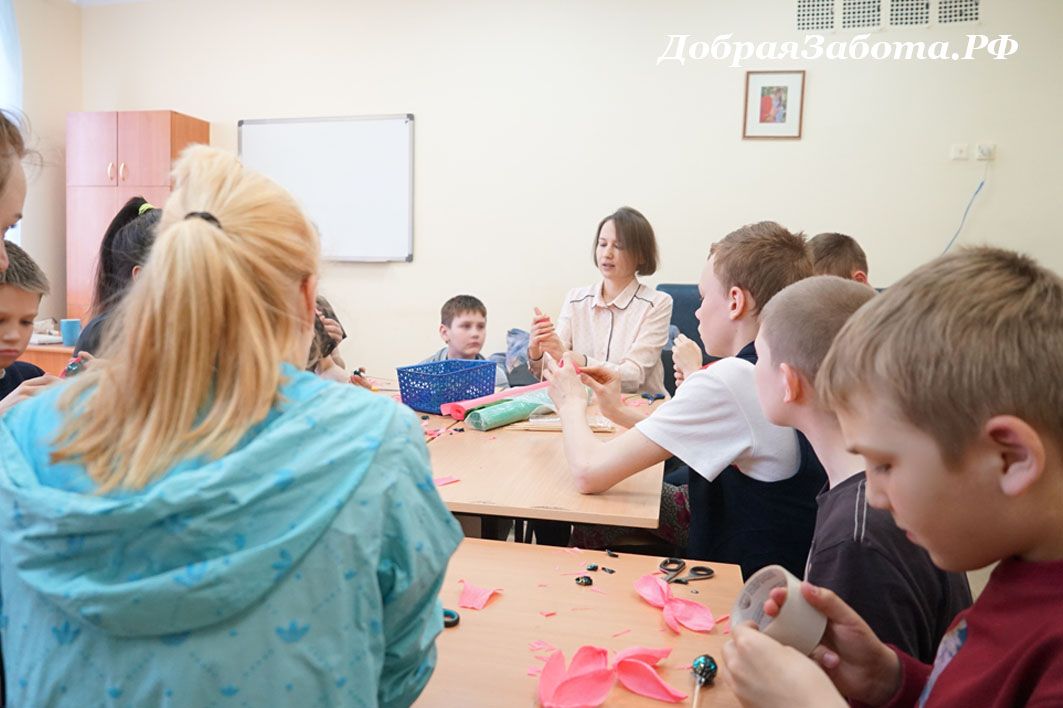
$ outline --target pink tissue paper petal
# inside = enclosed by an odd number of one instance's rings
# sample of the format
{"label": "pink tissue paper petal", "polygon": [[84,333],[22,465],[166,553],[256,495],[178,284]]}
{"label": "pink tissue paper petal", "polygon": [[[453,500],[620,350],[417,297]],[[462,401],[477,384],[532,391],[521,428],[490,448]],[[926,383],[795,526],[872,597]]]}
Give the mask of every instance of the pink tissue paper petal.
{"label": "pink tissue paper petal", "polygon": [[676,613],[676,608],[672,603],[671,598],[665,605],[663,609],[663,617],[664,621],[668,627],[673,633],[678,634],[680,633],[680,627]]}
{"label": "pink tissue paper petal", "polygon": [[479,610],[484,608],[484,607],[495,593],[501,592],[501,589],[492,589],[479,587],[464,580],[459,580],[463,585],[463,589],[459,601],[459,607]]}
{"label": "pink tissue paper petal", "polygon": [[632,646],[617,653],[616,660],[617,663],[626,659],[634,659],[652,665],[656,664],[670,655],[672,650],[671,648],[653,648],[638,646]]}
{"label": "pink tissue paper petal", "polygon": [[542,705],[546,706],[552,698],[565,673],[565,660],[563,652],[559,650],[554,652],[544,666],[539,680],[538,689],[539,700]]}
{"label": "pink tissue paper petal", "polygon": [[679,622],[690,630],[704,632],[710,631],[715,627],[716,623],[710,610],[697,602],[679,598],[672,598],[667,603],[665,609],[666,614],[670,611]]}
{"label": "pink tissue paper petal", "polygon": [[603,648],[589,645],[585,645],[578,648],[572,659],[567,671],[567,676],[576,676],[580,674],[596,671],[607,668],[608,662],[608,651]]}
{"label": "pink tissue paper petal", "polygon": [[617,663],[617,677],[622,685],[630,691],[639,695],[666,702],[678,702],[686,699],[687,695],[675,689],[665,682],[649,664],[633,659],[626,659]]}
{"label": "pink tissue paper petal", "polygon": [[530,651],[538,651],[543,650],[556,651],[556,648],[547,642],[540,640],[535,640],[532,642],[530,642],[528,646]]}
{"label": "pink tissue paper petal", "polygon": [[668,599],[671,598],[671,590],[665,582],[660,578],[652,574],[641,576],[634,584],[634,588],[639,595],[650,604],[656,607],[663,608]]}
{"label": "pink tissue paper petal", "polygon": [[542,669],[538,667],[529,667],[527,671],[527,676],[537,676],[541,674]]}
{"label": "pink tissue paper petal", "polygon": [[543,704],[545,708],[582,708],[586,706],[598,706],[605,702],[615,683],[615,669],[606,668],[570,676],[562,680],[553,693],[550,700]]}
{"label": "pink tissue paper petal", "polygon": [[434,478],[435,486],[443,486],[461,481],[459,478],[452,476],[446,476],[444,477],[440,477]]}

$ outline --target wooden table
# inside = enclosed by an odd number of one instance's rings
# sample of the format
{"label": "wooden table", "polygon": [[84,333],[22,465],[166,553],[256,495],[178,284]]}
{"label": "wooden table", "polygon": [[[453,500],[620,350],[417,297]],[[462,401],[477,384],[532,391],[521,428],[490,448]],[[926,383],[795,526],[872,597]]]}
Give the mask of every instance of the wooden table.
{"label": "wooden table", "polygon": [[[440,496],[452,512],[473,514],[648,528],[657,528],[662,490],[663,463],[637,473],[604,493],[589,495],[580,494],[576,489],[564,455],[562,433],[556,432],[513,431],[502,428],[482,433],[460,423],[453,428],[463,427],[466,432],[441,436],[428,447],[435,476],[455,476],[462,481],[439,488]],[[614,434],[596,434],[597,439],[608,440]]]}
{"label": "wooden table", "polygon": [[[579,646],[589,644],[615,651],[636,645],[672,648],[673,654],[661,662],[659,673],[670,685],[689,694],[694,686],[688,667],[693,658],[706,652],[721,661],[727,622],[707,634],[683,630],[676,636],[663,624],[662,611],[644,602],[633,590],[634,580],[657,569],[660,558],[624,554],[612,559],[603,552],[571,550],[466,538],[451,560],[440,597],[445,607],[458,610],[462,619],[457,627],[445,629],[437,641],[438,662],[433,676],[416,705],[425,707],[478,706],[536,706],[538,677],[528,675],[529,669],[544,665],[534,658],[551,652],[529,650],[529,643],[542,640],[564,651],[567,663]],[[713,563],[716,577],[686,585],[672,585],[673,595],[706,604],[716,616],[727,615],[742,586],[739,566]],[[482,611],[458,608],[461,578],[483,587],[500,587],[504,592],[494,597]],[[719,678],[714,686],[702,690],[699,707],[738,706],[737,699]],[[637,696],[617,684],[605,706],[660,706],[665,704]],[[614,569],[616,573],[586,572],[595,581],[592,587],[576,586],[573,574],[590,561]],[[544,618],[543,611],[557,613]]]}
{"label": "wooden table", "polygon": [[30,344],[19,360],[38,366],[47,373],[58,376],[69,362],[73,355],[73,347],[65,346],[60,344],[48,345],[38,345]]}

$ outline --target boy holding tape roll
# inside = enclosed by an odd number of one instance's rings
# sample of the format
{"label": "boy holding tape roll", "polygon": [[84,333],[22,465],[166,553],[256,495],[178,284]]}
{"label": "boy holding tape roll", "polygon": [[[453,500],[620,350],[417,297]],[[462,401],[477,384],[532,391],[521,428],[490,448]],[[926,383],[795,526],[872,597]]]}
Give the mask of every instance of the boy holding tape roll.
{"label": "boy holding tape roll", "polygon": [[[817,377],[817,389],[838,416],[847,447],[867,460],[869,502],[888,511],[913,541],[927,549],[936,565],[950,571],[966,571],[1000,561],[979,601],[958,616],[942,641],[932,667],[878,641],[865,622],[831,591],[804,583],[801,595],[829,619],[825,636],[809,659],[748,627],[736,627],[724,654],[725,674],[745,705],[844,705],[842,697],[872,706],[1063,706],[1063,449],[1063,279],[1025,256],[984,246],[947,255],[918,269],[862,308],[840,331]],[[786,600],[785,591],[774,591],[764,610],[775,615]]]}
{"label": "boy holding tape roll", "polygon": [[804,577],[811,583],[834,591],[865,619],[878,638],[924,661],[932,661],[939,642],[956,615],[971,604],[971,593],[964,573],[950,573],[935,567],[927,552],[910,541],[885,510],[869,507],[864,458],[847,450],[836,415],[817,400],[814,387],[817,373],[837,332],[862,305],[874,297],[874,291],[858,281],[832,276],[815,276],[786,287],[766,305],[756,343],[759,356],[755,372],[759,398],[767,419],[777,425],[794,427],[807,437],[827,472],[828,488],[819,494],[816,525]]}

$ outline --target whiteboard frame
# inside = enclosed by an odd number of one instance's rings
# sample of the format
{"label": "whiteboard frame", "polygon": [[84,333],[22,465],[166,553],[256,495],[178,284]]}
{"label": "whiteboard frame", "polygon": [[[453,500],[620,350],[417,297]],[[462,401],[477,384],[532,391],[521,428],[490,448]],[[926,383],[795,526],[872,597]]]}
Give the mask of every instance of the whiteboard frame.
{"label": "whiteboard frame", "polygon": [[238,155],[242,160],[243,148],[243,125],[252,125],[295,123],[340,122],[349,122],[367,120],[405,119],[409,132],[410,158],[409,172],[410,176],[409,201],[410,205],[409,228],[407,247],[408,254],[404,257],[386,258],[372,258],[368,257],[344,258],[322,257],[329,262],[361,262],[376,263],[399,262],[412,262],[414,241],[414,153],[415,149],[414,134],[414,113],[389,114],[350,116],[286,118],[270,119],[241,119],[237,121],[238,135]]}

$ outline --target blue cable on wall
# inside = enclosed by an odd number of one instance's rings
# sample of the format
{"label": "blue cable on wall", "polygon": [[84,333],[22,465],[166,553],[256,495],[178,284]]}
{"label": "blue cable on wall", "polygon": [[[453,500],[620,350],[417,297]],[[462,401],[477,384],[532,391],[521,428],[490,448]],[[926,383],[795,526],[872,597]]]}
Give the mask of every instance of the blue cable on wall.
{"label": "blue cable on wall", "polygon": [[958,238],[964,226],[971,208],[976,198],[985,185],[988,173],[989,163],[987,162],[985,170],[981,179],[970,199],[965,209],[958,227],[954,235],[942,253],[942,256],[949,251]]}

